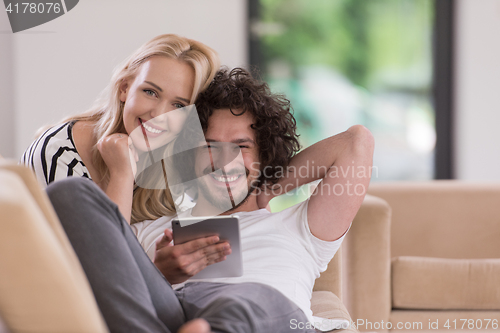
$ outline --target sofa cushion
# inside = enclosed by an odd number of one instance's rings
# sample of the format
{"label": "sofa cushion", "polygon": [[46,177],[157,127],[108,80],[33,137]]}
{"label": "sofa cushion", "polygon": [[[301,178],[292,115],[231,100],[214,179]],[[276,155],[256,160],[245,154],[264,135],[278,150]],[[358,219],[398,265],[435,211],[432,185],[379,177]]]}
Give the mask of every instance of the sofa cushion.
{"label": "sofa cushion", "polygon": [[500,259],[448,259],[421,257],[397,257],[392,259],[392,296],[393,308],[403,309],[470,310],[500,310]]}
{"label": "sofa cushion", "polygon": [[406,256],[431,257],[465,259],[488,258],[500,258],[500,247],[498,243],[500,234],[500,182],[468,182],[456,180],[434,180],[423,182],[371,182],[369,189],[369,193],[387,201],[392,210],[391,229],[391,257]]}

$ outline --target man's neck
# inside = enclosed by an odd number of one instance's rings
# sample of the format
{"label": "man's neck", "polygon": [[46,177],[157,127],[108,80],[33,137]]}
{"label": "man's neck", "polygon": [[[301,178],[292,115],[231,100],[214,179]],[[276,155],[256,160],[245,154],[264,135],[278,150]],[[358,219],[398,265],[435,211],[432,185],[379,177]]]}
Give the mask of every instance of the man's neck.
{"label": "man's neck", "polygon": [[248,212],[252,211],[259,210],[258,204],[257,203],[256,196],[251,195],[246,198],[244,203],[234,209],[229,210],[223,213],[220,213],[221,210],[219,208],[215,207],[207,200],[202,196],[199,197],[197,203],[193,208],[192,213],[193,216],[206,216],[229,215],[234,214],[238,212]]}

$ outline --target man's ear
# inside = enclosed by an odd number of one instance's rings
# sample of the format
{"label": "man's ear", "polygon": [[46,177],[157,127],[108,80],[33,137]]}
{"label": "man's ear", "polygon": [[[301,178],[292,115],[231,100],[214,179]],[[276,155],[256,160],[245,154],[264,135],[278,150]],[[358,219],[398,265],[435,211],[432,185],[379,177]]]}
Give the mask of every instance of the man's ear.
{"label": "man's ear", "polygon": [[120,84],[119,90],[120,92],[120,100],[121,102],[125,102],[126,100],[130,85],[129,84],[129,79],[123,79],[121,83]]}

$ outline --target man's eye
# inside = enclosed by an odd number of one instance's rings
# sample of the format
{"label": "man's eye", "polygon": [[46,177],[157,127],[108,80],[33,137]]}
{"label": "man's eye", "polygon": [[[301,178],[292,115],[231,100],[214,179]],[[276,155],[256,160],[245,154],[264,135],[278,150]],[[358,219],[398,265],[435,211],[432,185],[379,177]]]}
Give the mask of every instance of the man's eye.
{"label": "man's eye", "polygon": [[157,95],[155,91],[153,90],[148,89],[144,89],[144,92],[149,96],[153,97],[157,97]]}
{"label": "man's eye", "polygon": [[246,148],[250,148],[248,146],[244,145],[239,145],[240,150],[241,149]]}

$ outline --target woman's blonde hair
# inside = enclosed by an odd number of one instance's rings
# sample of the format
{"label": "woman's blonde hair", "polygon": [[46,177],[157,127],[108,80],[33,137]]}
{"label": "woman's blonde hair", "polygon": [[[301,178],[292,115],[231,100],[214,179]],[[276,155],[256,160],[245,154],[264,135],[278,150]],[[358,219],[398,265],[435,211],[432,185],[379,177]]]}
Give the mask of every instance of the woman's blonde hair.
{"label": "woman's blonde hair", "polygon": [[[91,121],[96,123],[94,131],[97,141],[114,133],[126,133],[123,121],[123,109],[124,103],[120,101],[120,86],[123,81],[134,77],[138,72],[142,64],[153,56],[163,56],[176,59],[185,62],[193,68],[195,74],[193,90],[190,103],[193,104],[198,94],[209,86],[220,66],[220,61],[217,53],[209,47],[197,41],[172,34],[165,34],[156,37],[146,43],[120,65],[115,70],[109,85],[91,109],[81,114],[67,118],[62,122],[75,121]],[[175,214],[175,206],[169,189],[161,190],[146,189],[135,186],[132,207],[131,224],[148,219],[155,219],[162,216]],[[109,181],[109,171],[98,149],[95,145],[92,150],[94,165],[102,177],[99,181]]]}

